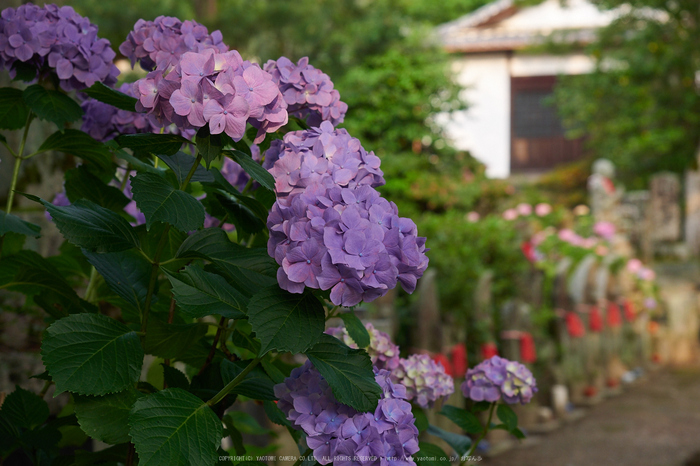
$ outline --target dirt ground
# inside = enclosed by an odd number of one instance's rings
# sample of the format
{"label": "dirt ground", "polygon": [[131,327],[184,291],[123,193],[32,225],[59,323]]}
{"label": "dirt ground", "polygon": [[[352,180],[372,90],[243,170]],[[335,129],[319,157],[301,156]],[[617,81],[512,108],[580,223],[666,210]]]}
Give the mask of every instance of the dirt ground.
{"label": "dirt ground", "polygon": [[589,409],[584,418],[540,438],[539,443],[510,450],[494,458],[486,459],[480,464],[487,466],[700,466],[700,368],[686,369],[667,369],[653,373],[647,379],[628,388],[624,394],[609,399]]}

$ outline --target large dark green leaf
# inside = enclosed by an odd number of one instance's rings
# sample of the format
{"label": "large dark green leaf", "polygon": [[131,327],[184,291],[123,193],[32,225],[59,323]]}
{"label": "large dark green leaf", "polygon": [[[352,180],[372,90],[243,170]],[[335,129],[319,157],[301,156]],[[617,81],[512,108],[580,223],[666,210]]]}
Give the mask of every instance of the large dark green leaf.
{"label": "large dark green leaf", "polygon": [[228,223],[232,223],[236,227],[237,233],[241,238],[245,235],[257,234],[266,229],[265,221],[261,220],[249,206],[247,202],[242,202],[242,198],[258,203],[254,199],[243,196],[240,198],[233,197],[219,190],[209,192],[205,201],[209,207],[214,204],[228,214]]}
{"label": "large dark green leaf", "polygon": [[274,192],[275,188],[275,184],[274,177],[258,163],[252,159],[249,155],[237,150],[228,150],[223,153],[235,161],[250,175],[250,176],[261,184],[265,188]]}
{"label": "large dark green leaf", "polygon": [[100,314],[75,314],[54,322],[46,331],[41,350],[43,362],[56,385],[56,393],[67,391],[85,395],[102,395],[119,392],[135,384],[140,375],[144,355],[138,335],[120,322]]}
{"label": "large dark green leaf", "polygon": [[43,424],[48,419],[49,413],[49,409],[47,403],[39,396],[16,385],[15,390],[7,396],[2,405],[0,410],[0,414],[15,427],[19,427],[23,429],[30,429]]}
{"label": "large dark green leaf", "polygon": [[183,314],[189,317],[198,318],[210,315],[220,315],[228,318],[237,319],[245,316],[248,299],[232,286],[228,284],[224,278],[213,273],[207,272],[196,266],[190,266],[176,274],[166,274],[172,285],[173,295]]}
{"label": "large dark green leaf", "polygon": [[23,98],[32,111],[41,119],[53,122],[62,130],[66,123],[78,120],[83,116],[83,110],[77,102],[64,93],[56,90],[50,90],[38,84],[27,87],[23,92]]}
{"label": "large dark green leaf", "polygon": [[84,165],[77,168],[69,170],[65,174],[65,181],[64,185],[67,197],[72,203],[80,199],[85,199],[113,211],[120,212],[130,201],[121,190],[113,186],[106,185],[96,176],[89,172]]}
{"label": "large dark green leaf", "polygon": [[[276,400],[273,389],[274,383],[266,373],[260,366],[255,366],[246,376],[243,381],[236,386],[232,392],[241,395],[258,400]],[[247,367],[250,361],[238,361],[232,362],[224,359],[221,364],[221,373],[224,385],[231,381]]]}
{"label": "large dark green leaf", "polygon": [[139,466],[201,465],[206,466],[214,464],[218,457],[218,449],[223,434],[221,422],[213,411],[199,398],[181,389],[170,388],[137,400],[128,421],[131,426],[130,435],[139,457]]}
{"label": "large dark green leaf", "polygon": [[189,142],[189,141],[180,135],[164,134],[142,133],[143,134],[123,135],[116,138],[117,143],[122,147],[130,148],[136,153],[149,153],[155,155],[165,154],[166,155],[172,155],[179,151],[182,145]]}
{"label": "large dark green leaf", "polygon": [[[232,197],[235,198],[238,203],[250,210],[250,212],[264,222],[266,222],[269,212],[269,208],[264,205],[258,200],[242,194],[228,182],[218,169],[212,168],[210,171],[213,177],[214,185],[220,188]],[[259,190],[265,192],[270,192],[266,190]],[[271,195],[274,199],[274,194]]]}
{"label": "large dark green leaf", "polygon": [[106,86],[102,82],[97,82],[92,86],[82,91],[90,97],[101,102],[108,104],[120,109],[135,112],[135,106],[137,99],[121,92]]}
{"label": "large dark green leaf", "polygon": [[373,411],[376,407],[382,392],[374,377],[371,359],[364,349],[352,349],[337,339],[327,334],[322,334],[319,343],[305,353],[309,358],[314,366],[328,382],[336,399],[340,402],[363,412]]}
{"label": "large dark green leaf", "polygon": [[110,171],[111,163],[111,154],[105,145],[97,141],[84,132],[74,129],[67,129],[55,132],[44,141],[38,150],[40,152],[53,150],[70,154],[81,158],[93,164],[102,172],[106,172]]}
{"label": "large dark green leaf", "polygon": [[221,155],[222,145],[221,137],[219,134],[215,135],[210,134],[209,131],[208,126],[203,126],[198,132],[196,138],[196,143],[197,151],[202,157],[206,164],[207,168],[209,168],[210,164]]}
{"label": "large dark green leaf", "polygon": [[474,434],[480,433],[483,431],[483,427],[477,417],[472,413],[464,409],[455,407],[450,405],[444,405],[440,414],[445,416],[467,433]]}
{"label": "large dark green leaf", "polygon": [[111,289],[119,296],[141,312],[144,307],[153,265],[135,250],[131,250],[101,254],[84,250],[83,253],[104,279]]}
{"label": "large dark green leaf", "polygon": [[148,230],[156,222],[164,222],[172,225],[177,229],[184,232],[196,230],[204,225],[205,212],[201,203],[191,195],[172,186],[163,178],[152,173],[140,173],[135,177],[131,179],[131,185],[134,198],[138,207],[145,214]]}
{"label": "large dark green leaf", "polygon": [[366,328],[359,318],[356,317],[354,313],[352,311],[341,313],[340,316],[344,323],[347,331],[349,335],[360,348],[366,348],[370,343],[370,336]]}
{"label": "large dark green leaf", "polygon": [[506,426],[506,430],[511,432],[517,429],[518,419],[516,414],[509,405],[503,404],[499,404],[497,407],[496,412],[498,419]]}
{"label": "large dark green leaf", "polygon": [[469,450],[472,444],[472,442],[470,438],[463,435],[448,432],[431,424],[426,431],[428,433],[442,439],[456,451],[461,456],[466,454]]}
{"label": "large dark green leaf", "polygon": [[191,324],[169,324],[161,321],[152,316],[148,320],[144,345],[146,353],[169,359],[177,358],[188,351],[197,341],[203,338],[206,333],[207,326],[199,323]]}
{"label": "large dark green leaf", "polygon": [[189,390],[190,383],[185,374],[175,368],[165,364],[160,364],[163,368],[164,374],[164,381],[168,388],[180,388],[185,390]]}
{"label": "large dark green leaf", "polygon": [[6,87],[0,88],[0,129],[13,130],[23,128],[27,120],[30,111],[23,99],[22,90]]}
{"label": "large dark green leaf", "polygon": [[245,248],[230,241],[225,232],[218,228],[209,228],[197,232],[185,240],[176,255],[183,258],[197,257],[211,261],[239,290],[252,294],[251,290],[259,289],[277,283],[276,276],[278,266],[268,254],[266,248]]}
{"label": "large dark green leaf", "polygon": [[439,446],[426,442],[420,442],[419,444],[420,450],[413,457],[417,466],[451,466],[450,458]]}
{"label": "large dark green leaf", "polygon": [[[196,159],[190,155],[178,150],[175,154],[171,155],[158,154],[158,157],[166,163],[166,164],[175,174],[179,184],[182,184],[186,178],[195,162]],[[200,164],[196,169],[190,181],[197,182],[203,182],[210,183],[214,181],[213,174]]]}
{"label": "large dark green leaf", "polygon": [[139,241],[132,228],[126,220],[118,214],[87,200],[79,200],[71,205],[63,207],[55,206],[49,202],[31,195],[26,196],[31,199],[44,205],[52,217],[55,224],[66,239],[76,246],[98,252],[117,252],[139,246]]}
{"label": "large dark green leaf", "polygon": [[324,330],[325,324],[325,312],[322,304],[314,295],[307,291],[301,294],[293,294],[281,289],[275,284],[254,294],[248,305],[248,311],[249,321],[257,337],[262,343],[261,356],[273,349],[281,352],[288,351],[294,353],[304,352],[318,342]]}
{"label": "large dark green leaf", "polygon": [[94,439],[110,444],[118,444],[130,441],[128,419],[130,412],[136,400],[145,395],[130,386],[127,390],[117,393],[100,396],[87,396],[75,395],[75,413],[79,423],[84,432]]}
{"label": "large dark green leaf", "polygon": [[27,236],[39,237],[41,229],[39,226],[25,221],[14,215],[5,213],[4,211],[0,210],[0,236],[4,236],[6,233],[11,232]]}

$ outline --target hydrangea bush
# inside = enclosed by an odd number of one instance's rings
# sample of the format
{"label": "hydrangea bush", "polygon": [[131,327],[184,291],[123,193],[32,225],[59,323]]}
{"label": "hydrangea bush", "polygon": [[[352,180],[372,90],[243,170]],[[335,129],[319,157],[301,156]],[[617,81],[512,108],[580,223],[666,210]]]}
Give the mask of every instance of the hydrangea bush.
{"label": "hydrangea bush", "polygon": [[[347,108],[328,76],[302,59],[295,64],[283,56],[260,67],[224,44],[220,31],[210,32],[199,23],[160,16],[153,21],[139,20],[118,51],[148,72],[141,80],[118,87],[112,45],[97,35],[97,27],[68,7],[26,5],[0,13],[0,66],[15,79],[13,87],[0,88],[0,130],[18,131],[17,138],[0,138],[14,166],[5,210],[0,212],[0,290],[27,297],[16,312],[43,312],[47,324],[41,346],[44,388],[38,394],[19,388],[7,396],[0,410],[0,460],[41,464],[234,464],[249,450],[238,429],[249,419],[232,404],[256,399],[271,421],[287,428],[310,463],[345,465],[412,465],[435,446],[418,441],[419,431],[461,441],[454,448],[463,455],[471,439],[428,427],[419,413],[455,390],[441,366],[422,356],[401,360],[396,346],[381,332],[363,326],[348,307],[380,297],[399,284],[411,293],[428,265],[426,239],[418,235],[416,225],[375,189],[384,183],[379,159],[341,127]],[[23,202],[40,205],[65,239],[56,256],[44,257],[24,245],[28,237],[41,237],[42,228],[15,214],[21,164],[34,156],[48,157],[53,151],[71,154],[78,162],[65,173],[63,189],[50,201],[22,192]],[[56,125],[56,131],[31,152],[27,148],[31,125],[37,118]],[[69,393],[69,407],[51,417],[45,396]],[[341,316],[349,329],[325,331],[327,319]],[[88,437],[110,446],[98,452],[80,450]],[[303,355],[308,361],[296,369],[286,363],[288,355]]]}

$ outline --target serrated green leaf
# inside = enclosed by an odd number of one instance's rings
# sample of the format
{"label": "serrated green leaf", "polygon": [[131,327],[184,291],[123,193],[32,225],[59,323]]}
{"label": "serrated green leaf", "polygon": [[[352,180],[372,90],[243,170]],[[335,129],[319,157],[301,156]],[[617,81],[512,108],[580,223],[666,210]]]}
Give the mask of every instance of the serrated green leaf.
{"label": "serrated green leaf", "polygon": [[262,343],[260,357],[272,349],[282,352],[287,351],[294,353],[304,352],[318,342],[324,330],[325,324],[325,313],[322,304],[314,295],[307,291],[301,294],[293,294],[281,289],[276,284],[260,291],[253,296],[248,304],[248,317],[256,336]]}
{"label": "serrated green leaf", "polygon": [[0,409],[0,457],[5,457],[13,450],[19,446],[18,442],[20,435],[19,428],[6,418]]}
{"label": "serrated green leaf", "polygon": [[83,250],[84,254],[88,261],[102,276],[109,287],[119,296],[140,311],[144,308],[153,265],[135,250],[131,250],[101,254]]}
{"label": "serrated green leaf", "polygon": [[180,464],[209,466],[215,462],[218,456],[217,450],[223,434],[221,422],[210,408],[199,398],[181,389],[170,388],[137,400],[129,419],[131,427],[130,434],[139,458],[139,466],[170,466],[174,464]]}
{"label": "serrated green leaf", "polygon": [[105,145],[97,141],[87,134],[79,130],[73,129],[67,129],[55,132],[44,141],[38,150],[38,152],[53,150],[70,154],[81,158],[93,164],[102,172],[111,172],[112,165],[110,152]]}
{"label": "serrated green leaf", "polygon": [[86,94],[90,97],[101,102],[108,104],[122,110],[125,110],[135,112],[135,106],[137,99],[107,86],[100,82],[97,82],[89,88],[83,90],[82,92]]}
{"label": "serrated green leaf", "polygon": [[12,79],[13,82],[16,81],[30,82],[37,78],[37,69],[35,65],[29,62],[24,62],[16,60],[14,64],[12,65],[12,69],[16,74],[15,78]]}
{"label": "serrated green leaf", "polygon": [[121,147],[125,147],[131,149],[136,153],[146,153],[156,155],[164,154],[167,155],[172,155],[179,151],[183,144],[190,143],[187,139],[179,135],[165,134],[141,133],[142,134],[124,135],[119,136],[115,139]]}
{"label": "serrated green leaf", "polygon": [[207,194],[205,201],[210,206],[214,204],[228,214],[228,223],[232,223],[236,227],[237,233],[240,236],[256,234],[266,230],[266,224],[243,202],[239,199],[222,192],[219,189]]}
{"label": "serrated green leaf", "polygon": [[198,132],[196,136],[196,143],[197,151],[202,157],[208,169],[211,164],[211,162],[217,159],[221,155],[222,149],[221,135],[213,135],[209,133],[208,126],[203,126]]}
{"label": "serrated green leaf", "polygon": [[[233,198],[242,206],[248,209],[252,214],[256,216],[264,222],[266,222],[270,208],[264,205],[258,200],[242,194],[233,186],[225,178],[218,169],[212,168],[210,172],[213,178],[213,185],[218,187]],[[265,192],[270,192],[267,190],[259,190]],[[272,197],[274,198],[274,193],[272,193]],[[257,193],[258,189],[254,192]]]}
{"label": "serrated green leaf", "polygon": [[263,406],[266,414],[269,420],[275,424],[282,426],[289,427],[293,427],[289,420],[286,419],[286,415],[278,408],[276,403],[272,401],[264,401]]}
{"label": "serrated green leaf", "polygon": [[39,396],[16,385],[15,390],[7,396],[2,405],[0,411],[3,417],[9,421],[12,425],[25,429],[31,429],[43,424],[48,419],[49,413],[49,409],[47,403]]}
{"label": "serrated green leaf", "polygon": [[78,103],[67,95],[62,92],[55,90],[49,90],[38,84],[27,87],[23,92],[23,97],[26,103],[29,107],[40,119],[50,121],[56,124],[60,130],[64,128],[66,123],[72,122],[81,119],[84,112]]}
{"label": "serrated green leaf", "polygon": [[19,129],[24,127],[30,111],[23,99],[21,90],[7,87],[4,87],[0,89],[0,129],[13,130]]}
{"label": "serrated green leaf", "polygon": [[498,418],[505,425],[507,430],[510,432],[514,431],[517,427],[518,419],[516,414],[509,405],[504,404],[500,404],[497,406],[496,413]]}
{"label": "serrated green leaf", "polygon": [[88,250],[102,253],[107,252],[117,252],[129,249],[140,245],[133,229],[125,219],[116,213],[87,200],[79,200],[68,206],[63,207],[55,206],[49,202],[31,195],[25,195],[30,199],[41,203],[46,207],[58,229],[68,241],[77,246]]}
{"label": "serrated green leaf", "polygon": [[[183,183],[196,160],[194,157],[181,151],[179,151],[172,155],[157,154],[157,156],[166,163],[166,164],[174,173],[180,185]],[[210,183],[214,181],[213,174],[203,166],[199,165],[196,169],[190,181],[195,182],[199,182]]]}
{"label": "serrated green leaf", "polygon": [[450,462],[449,457],[439,446],[426,442],[420,442],[419,445],[420,450],[412,456],[417,466],[451,466],[452,463]]}
{"label": "serrated green leaf", "polygon": [[200,324],[169,324],[161,321],[151,316],[149,319],[144,344],[146,353],[162,357],[168,359],[173,359],[178,357],[189,350],[196,342],[203,338],[206,333],[206,325]]}
{"label": "serrated green leaf", "polygon": [[227,156],[231,158],[236,162],[254,179],[259,182],[261,186],[273,192],[275,191],[275,184],[274,177],[258,163],[252,159],[252,157],[238,150],[228,150],[222,152]]}
{"label": "serrated green leaf", "polygon": [[445,416],[467,433],[474,434],[483,432],[483,427],[477,417],[472,413],[464,409],[448,405],[444,405],[440,414]]}
{"label": "serrated green leaf", "polygon": [[106,185],[97,177],[88,171],[84,165],[77,168],[69,170],[65,173],[65,181],[64,186],[67,197],[71,202],[75,202],[80,199],[85,199],[110,210],[117,212],[121,212],[130,201],[121,190],[113,186]]}
{"label": "serrated green leaf", "polygon": [[189,381],[184,373],[173,367],[169,366],[165,364],[160,364],[163,368],[164,372],[164,380],[168,388],[178,388],[188,390],[190,385]]}
{"label": "serrated green leaf", "polygon": [[[274,383],[266,373],[260,366],[255,366],[246,376],[243,381],[236,386],[231,392],[258,400],[276,400],[273,389]],[[224,384],[228,383],[232,380],[246,368],[250,361],[235,361],[223,360],[221,364],[221,373]]]}
{"label": "serrated green leaf", "polygon": [[275,384],[283,383],[285,378],[285,374],[267,358],[263,358],[261,362],[262,367]]}
{"label": "serrated green leaf", "polygon": [[252,294],[250,290],[254,290],[269,286],[277,283],[276,276],[278,265],[267,253],[266,248],[246,248],[231,242],[224,231],[218,228],[208,228],[197,232],[186,239],[177,252],[177,256],[181,258],[190,258],[194,257],[209,260],[242,292]]}
{"label": "serrated green leaf", "polygon": [[127,390],[117,393],[100,396],[87,396],[75,395],[75,413],[79,423],[84,432],[94,439],[113,445],[130,441],[128,419],[131,410],[137,399],[146,396],[130,386]]}
{"label": "serrated green leaf", "polygon": [[[161,268],[171,271],[176,271],[185,265],[189,261],[185,259],[179,259],[173,260],[180,246],[188,236],[186,233],[177,230],[164,223],[157,223],[148,231],[145,225],[140,225],[134,229],[139,238],[141,249],[148,258],[153,261],[158,250],[160,249],[160,256]],[[159,243],[165,231],[167,227],[167,237],[164,246]],[[163,262],[169,262],[164,265]]]}
{"label": "serrated green leaf", "polygon": [[138,208],[143,212],[146,218],[147,230],[156,222],[162,222],[170,224],[180,231],[185,232],[196,230],[202,227],[204,222],[205,212],[201,203],[188,193],[179,190],[170,185],[166,180],[159,176],[151,173],[140,173],[131,179],[131,185],[133,196]]}
{"label": "serrated green leaf", "polygon": [[382,392],[375,380],[371,360],[364,349],[351,349],[339,340],[327,334],[322,334],[319,343],[305,353],[309,358],[314,366],[328,382],[336,399],[341,403],[346,404],[362,412],[374,411]]}
{"label": "serrated green leaf", "polygon": [[0,210],[0,236],[4,236],[6,233],[11,232],[27,236],[40,237],[41,228],[37,225],[25,221],[14,215],[5,213],[4,211]]}
{"label": "serrated green leaf", "polygon": [[136,333],[120,322],[100,314],[75,314],[54,322],[46,331],[41,350],[43,362],[56,385],[56,394],[68,391],[84,395],[102,395],[119,392],[136,383],[140,375],[144,355],[139,338]]}
{"label": "serrated green leaf", "polygon": [[344,323],[349,335],[356,344],[361,348],[366,348],[370,343],[370,336],[366,328],[359,318],[356,317],[352,311],[348,312],[342,313],[338,316],[340,316]]}
{"label": "serrated green leaf", "polygon": [[469,450],[472,444],[472,442],[470,438],[463,435],[448,432],[440,428],[430,424],[426,432],[443,440],[457,452],[459,456],[465,455]]}
{"label": "serrated green leaf", "polygon": [[183,314],[189,317],[198,318],[210,315],[220,315],[232,319],[245,318],[248,299],[232,286],[228,284],[224,278],[213,273],[207,272],[196,266],[190,266],[176,274],[167,273],[166,275],[172,286],[173,295]]}

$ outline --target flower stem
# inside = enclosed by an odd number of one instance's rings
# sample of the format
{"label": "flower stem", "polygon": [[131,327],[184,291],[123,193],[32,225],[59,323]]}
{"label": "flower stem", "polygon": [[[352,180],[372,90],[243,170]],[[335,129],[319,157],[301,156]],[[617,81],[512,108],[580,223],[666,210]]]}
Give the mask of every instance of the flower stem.
{"label": "flower stem", "polygon": [[295,462],[293,466],[300,466],[304,461],[306,459],[312,454],[313,450],[310,448],[308,448],[304,453],[304,454],[300,456],[298,460]]}
{"label": "flower stem", "polygon": [[91,272],[87,288],[86,287],[85,297],[84,299],[89,302],[92,302],[93,296],[95,292],[97,285],[98,272],[93,265]]}
{"label": "flower stem", "polygon": [[11,211],[14,199],[14,195],[19,175],[22,159],[29,129],[34,116],[31,111],[27,118],[22,138],[20,144],[19,150],[15,155],[15,161],[10,189],[7,200],[6,213],[11,213]]}
{"label": "flower stem", "polygon": [[206,403],[209,406],[214,406],[219,402],[235,388],[239,384],[243,381],[248,373],[260,362],[261,358],[259,357],[250,361],[250,362],[243,371],[239,374],[220,391],[212,398]]}
{"label": "flower stem", "polygon": [[[493,402],[490,407],[489,412],[488,419],[481,434],[473,444],[466,456],[471,457],[478,445],[484,438],[487,434],[490,428],[491,423],[493,415],[493,413],[497,403]],[[466,464],[463,462],[459,464]]]}
{"label": "flower stem", "polygon": [[218,326],[210,351],[204,364],[201,368],[197,375],[201,375],[205,369],[209,366],[215,355],[217,346],[219,342],[221,336],[222,330],[227,319],[225,317],[221,317]]}

